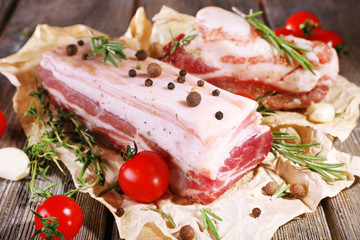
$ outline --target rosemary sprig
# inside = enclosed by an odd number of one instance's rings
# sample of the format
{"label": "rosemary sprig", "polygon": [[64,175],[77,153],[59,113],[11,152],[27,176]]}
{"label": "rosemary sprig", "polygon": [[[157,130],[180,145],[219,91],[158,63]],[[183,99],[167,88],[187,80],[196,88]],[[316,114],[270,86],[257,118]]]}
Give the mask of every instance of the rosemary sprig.
{"label": "rosemary sprig", "polygon": [[274,95],[277,92],[270,92],[270,93],[263,95],[260,96],[255,100],[259,105],[256,111],[262,113],[260,114],[264,117],[270,116],[272,113],[276,113],[273,111],[268,109],[266,105],[261,105],[260,107],[260,103],[263,98]]}
{"label": "rosemary sprig", "polygon": [[258,19],[256,17],[262,14],[262,11],[255,12],[251,9],[248,15],[246,15],[241,12],[237,8],[233,7],[233,11],[242,17],[257,30],[261,33],[264,39],[268,40],[268,42],[274,46],[282,57],[286,57],[286,58],[291,65],[292,66],[296,65],[293,63],[296,61],[305,69],[309,71],[315,75],[313,70],[317,70],[317,68],[309,62],[309,60],[299,53],[299,51],[306,52],[310,51],[307,49],[301,48],[282,39],[277,36],[272,29],[271,29]]}
{"label": "rosemary sprig", "polygon": [[91,44],[92,52],[86,57],[88,58],[92,56],[93,55],[97,56],[104,53],[103,64],[107,64],[106,63],[108,59],[116,68],[119,65],[115,62],[114,58],[121,62],[123,59],[126,60],[128,59],[123,51],[126,47],[124,46],[122,42],[115,41],[111,41],[105,37],[103,36],[93,36],[92,38],[91,36],[90,46]]}
{"label": "rosemary sprig", "polygon": [[221,218],[210,211],[207,209],[204,208],[200,209],[202,216],[204,230],[206,230],[208,227],[209,229],[215,238],[215,239],[219,240],[220,238],[216,228],[214,224],[210,218],[209,215],[219,221],[223,221]]}
{"label": "rosemary sprig", "polygon": [[298,137],[289,135],[288,133],[280,132],[273,132],[273,142],[271,147],[271,151],[276,158],[280,154],[286,158],[294,163],[305,167],[321,175],[321,176],[329,181],[334,182],[333,176],[343,180],[346,178],[340,174],[348,172],[336,169],[345,165],[345,163],[324,163],[327,159],[324,157],[319,157],[320,153],[314,156],[308,155],[303,153],[307,147],[310,147],[321,144],[319,143],[303,144],[295,144],[283,142],[289,140],[298,140]]}
{"label": "rosemary sprig", "polygon": [[176,225],[172,218],[164,212],[156,208],[155,208],[148,206],[146,208],[161,214],[163,216],[167,219],[174,228],[176,228]]}
{"label": "rosemary sprig", "polygon": [[270,199],[272,200],[285,196],[289,195],[290,194],[286,192],[290,189],[291,185],[290,184],[286,185],[285,186],[285,181],[283,181],[278,187],[276,192],[272,195]]}
{"label": "rosemary sprig", "polygon": [[175,51],[178,47],[182,47],[186,44],[188,43],[197,36],[199,35],[197,33],[190,35],[186,36],[179,41],[175,41],[171,30],[170,28],[169,31],[171,38],[173,46],[170,52],[170,54],[174,53]]}

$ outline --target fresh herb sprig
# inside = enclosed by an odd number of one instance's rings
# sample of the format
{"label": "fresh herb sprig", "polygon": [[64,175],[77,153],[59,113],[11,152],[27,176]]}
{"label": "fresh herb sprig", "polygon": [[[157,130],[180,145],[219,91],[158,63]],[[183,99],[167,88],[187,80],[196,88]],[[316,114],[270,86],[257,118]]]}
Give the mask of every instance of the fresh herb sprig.
{"label": "fresh herb sprig", "polygon": [[126,47],[124,46],[122,42],[115,41],[111,41],[105,37],[103,36],[92,36],[90,42],[90,46],[91,44],[92,52],[86,57],[89,58],[93,55],[97,56],[104,53],[103,64],[107,64],[106,63],[108,59],[116,68],[119,65],[115,62],[114,58],[121,62],[123,60],[127,60],[127,58],[124,52],[123,51]]}
{"label": "fresh herb sprig", "polygon": [[205,208],[201,208],[203,209],[200,209],[202,215],[203,225],[204,230],[209,229],[215,238],[215,239],[219,240],[220,238],[216,228],[214,224],[210,218],[209,216],[213,217],[214,218],[219,221],[223,221],[222,218],[221,218],[213,213],[207,209]]}
{"label": "fresh herb sprig", "polygon": [[42,216],[33,210],[31,210],[35,215],[36,217],[40,219],[43,226],[42,228],[38,229],[30,239],[30,240],[34,239],[37,235],[42,234],[40,233],[45,234],[46,238],[47,239],[51,239],[54,237],[56,237],[62,240],[66,240],[65,239],[62,233],[58,230],[59,224],[59,222],[57,218],[55,217],[48,217],[46,218]]}
{"label": "fresh herb sprig", "polygon": [[182,47],[188,43],[197,36],[199,35],[197,33],[186,36],[180,40],[179,41],[175,41],[171,29],[169,29],[169,31],[171,38],[173,46],[170,52],[170,54],[174,53],[175,51],[178,47]]}
{"label": "fresh herb sprig", "polygon": [[291,136],[290,134],[283,132],[273,132],[273,142],[271,147],[271,151],[276,158],[280,154],[292,162],[298,164],[307,168],[319,174],[324,178],[331,182],[335,182],[333,176],[343,180],[346,178],[341,173],[347,173],[347,171],[336,169],[345,165],[345,163],[325,163],[327,158],[319,156],[321,152],[314,156],[304,154],[305,148],[315,146],[321,143],[299,144],[288,143],[284,141],[291,140],[298,140],[299,138],[295,136]]}
{"label": "fresh herb sprig", "polygon": [[172,218],[164,212],[156,208],[155,208],[148,206],[146,208],[161,214],[163,216],[167,219],[174,228],[176,228],[176,225]]}
{"label": "fresh herb sprig", "polygon": [[285,186],[285,181],[283,181],[278,187],[276,192],[272,195],[270,199],[272,200],[285,196],[289,195],[289,193],[287,192],[290,188],[291,186],[290,184],[286,185]]}
{"label": "fresh herb sprig", "polygon": [[268,40],[268,42],[274,46],[282,57],[286,57],[291,66],[294,66],[296,61],[305,69],[309,71],[315,75],[314,70],[318,70],[314,65],[310,63],[310,61],[303,56],[299,51],[305,52],[309,52],[309,50],[304,48],[299,47],[284,40],[280,38],[276,35],[272,29],[271,29],[258,19],[256,17],[262,14],[262,11],[254,12],[250,10],[248,15],[246,15],[241,12],[237,8],[233,7],[233,11],[242,17],[258,31],[261,33],[264,39]]}

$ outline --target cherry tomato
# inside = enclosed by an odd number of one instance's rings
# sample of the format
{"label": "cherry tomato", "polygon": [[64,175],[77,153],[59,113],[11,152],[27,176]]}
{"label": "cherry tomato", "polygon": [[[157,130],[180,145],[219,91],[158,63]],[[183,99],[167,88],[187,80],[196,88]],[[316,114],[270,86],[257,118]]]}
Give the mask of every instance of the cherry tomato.
{"label": "cherry tomato", "polygon": [[336,49],[337,52],[339,56],[343,56],[347,54],[348,52],[347,46],[344,43],[340,35],[333,31],[329,30],[321,30],[309,38],[312,40],[317,40],[322,41]]}
{"label": "cherry tomato", "polygon": [[[59,225],[57,229],[64,236],[65,240],[69,240],[76,236],[80,229],[82,225],[83,217],[81,209],[77,203],[72,199],[68,197],[61,195],[57,195],[46,199],[39,205],[36,211],[39,214],[44,217],[55,217],[58,219]],[[35,224],[37,230],[43,227],[41,220],[35,215]],[[46,239],[45,234],[41,233],[42,238]],[[54,239],[61,239],[56,237],[51,238]]]}
{"label": "cherry tomato", "polygon": [[154,152],[150,151],[142,151],[137,154],[132,158],[124,163],[120,169],[118,178],[120,187],[125,194],[134,200],[139,202],[148,203],[153,201],[159,198],[164,194],[168,187],[169,183],[169,170],[167,165],[164,159],[158,154]]}
{"label": "cherry tomato", "polygon": [[305,37],[305,38],[312,35],[321,30],[321,24],[319,19],[313,14],[309,12],[304,11],[300,11],[290,16],[287,20],[285,24],[285,28],[291,31],[295,36],[300,37]]}
{"label": "cherry tomato", "polygon": [[2,137],[5,131],[6,127],[6,119],[4,114],[0,109],[0,138]]}
{"label": "cherry tomato", "polygon": [[275,29],[274,31],[277,36],[284,35],[294,35],[293,32],[285,28],[277,28],[279,29]]}

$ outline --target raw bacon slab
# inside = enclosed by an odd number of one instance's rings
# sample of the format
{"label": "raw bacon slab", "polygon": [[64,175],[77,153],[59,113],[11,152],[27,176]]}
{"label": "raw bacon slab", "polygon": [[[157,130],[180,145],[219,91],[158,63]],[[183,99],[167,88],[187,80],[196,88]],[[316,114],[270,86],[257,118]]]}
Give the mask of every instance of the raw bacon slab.
{"label": "raw bacon slab", "polygon": [[[192,200],[206,204],[215,200],[244,174],[254,168],[269,152],[272,141],[272,135],[269,127],[262,125],[260,119],[260,114],[256,112],[257,102],[222,90],[219,96],[212,96],[212,91],[217,88],[207,83],[202,87],[197,86],[198,79],[188,74],[185,83],[181,84],[176,81],[179,74],[179,70],[165,63],[148,58],[144,61],[139,61],[134,57],[135,52],[128,49],[124,51],[129,59],[119,63],[118,69],[109,63],[103,65],[101,56],[83,60],[82,55],[91,51],[89,41],[85,39],[85,44],[78,47],[77,55],[71,56],[66,55],[66,46],[61,46],[48,51],[44,54],[39,70],[39,76],[52,101],[68,110],[73,112],[92,130],[102,135],[119,148],[123,148],[134,140],[140,149],[152,149],[162,155],[167,161],[170,170],[171,180],[170,186],[173,191]],[[163,71],[160,77],[152,78],[154,84],[150,87],[145,86],[144,82],[149,77],[145,70],[150,61],[162,65]],[[186,96],[195,86],[202,97],[201,103],[196,107],[189,107],[186,102]],[[140,63],[143,70],[137,70],[137,77],[129,77],[128,71]],[[217,111],[223,112],[223,119],[219,120],[214,116]],[[175,83],[175,88],[171,91],[167,87],[169,82]]]}
{"label": "raw bacon slab", "polygon": [[170,53],[173,47],[173,41],[165,46],[161,60],[170,63],[178,68],[187,70],[194,75],[221,88],[237,94],[250,96],[255,99],[262,95],[275,91],[277,94],[263,99],[270,109],[290,109],[307,107],[312,102],[318,102],[322,100],[336,78],[339,71],[338,57],[335,50],[324,43],[317,41],[311,41],[291,36],[283,36],[285,40],[310,51],[302,53],[317,69],[314,74],[304,69],[296,62],[294,67],[289,64],[268,41],[241,17],[232,12],[216,7],[207,7],[202,9],[197,13],[195,22],[187,32],[178,36],[175,40],[179,41],[186,36],[194,34],[199,34],[182,48]]}

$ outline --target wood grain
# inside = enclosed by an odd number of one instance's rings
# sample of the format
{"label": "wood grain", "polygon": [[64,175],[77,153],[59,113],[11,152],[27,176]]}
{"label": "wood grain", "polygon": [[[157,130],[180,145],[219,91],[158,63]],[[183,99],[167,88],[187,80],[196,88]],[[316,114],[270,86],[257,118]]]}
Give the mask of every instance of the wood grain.
{"label": "wood grain", "polygon": [[16,6],[17,2],[18,1],[12,0],[0,0],[0,35],[8,21],[9,18],[12,14]]}

